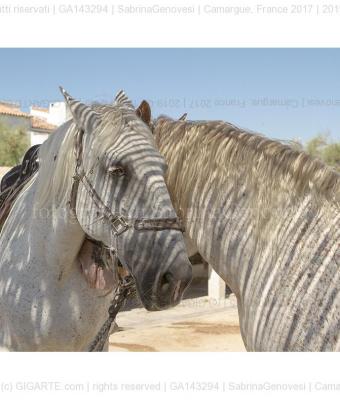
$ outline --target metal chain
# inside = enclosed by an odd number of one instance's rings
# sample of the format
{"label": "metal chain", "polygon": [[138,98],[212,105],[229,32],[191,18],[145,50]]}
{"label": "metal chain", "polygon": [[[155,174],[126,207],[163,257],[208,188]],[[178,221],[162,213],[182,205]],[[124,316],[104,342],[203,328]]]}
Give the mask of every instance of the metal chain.
{"label": "metal chain", "polygon": [[120,280],[116,290],[112,301],[108,311],[109,316],[90,345],[88,349],[89,352],[100,352],[102,351],[109,336],[110,330],[113,323],[124,301],[131,295],[135,292],[134,281],[131,275],[121,279]]}

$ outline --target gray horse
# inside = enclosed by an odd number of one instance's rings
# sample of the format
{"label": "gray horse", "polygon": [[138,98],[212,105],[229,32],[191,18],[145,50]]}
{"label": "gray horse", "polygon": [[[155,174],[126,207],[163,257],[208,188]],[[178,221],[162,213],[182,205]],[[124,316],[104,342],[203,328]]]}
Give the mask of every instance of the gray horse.
{"label": "gray horse", "polygon": [[231,288],[237,297],[241,331],[246,348],[254,351],[340,351],[340,176],[336,171],[303,152],[281,143],[243,130],[223,121],[195,122],[176,121],[161,117],[152,123],[148,105],[144,102],[138,109],[138,114],[153,128],[157,145],[169,165],[166,180],[176,210],[184,219],[189,241],[202,255]]}
{"label": "gray horse", "polygon": [[17,198],[2,229],[0,240],[0,344],[1,350],[32,351],[85,351],[106,318],[114,284],[95,262],[90,244],[95,241],[114,251],[135,279],[138,293],[147,310],[157,310],[176,305],[180,299],[191,278],[191,267],[186,254],[183,238],[164,180],[166,165],[163,158],[156,149],[151,131],[137,115],[131,103],[121,91],[117,96],[114,105],[90,107],[75,100],[62,91],[74,118],[56,130],[42,146],[39,153],[40,169],[26,185]]}

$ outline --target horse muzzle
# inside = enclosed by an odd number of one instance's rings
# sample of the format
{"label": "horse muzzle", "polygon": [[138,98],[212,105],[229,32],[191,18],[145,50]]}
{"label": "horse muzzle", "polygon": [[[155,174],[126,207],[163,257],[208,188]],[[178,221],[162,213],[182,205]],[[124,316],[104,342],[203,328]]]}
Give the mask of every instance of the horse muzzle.
{"label": "horse muzzle", "polygon": [[156,289],[149,299],[144,296],[142,300],[146,309],[150,311],[157,311],[176,306],[182,299],[184,292],[189,285],[192,279],[192,268],[190,263],[177,264],[175,267],[171,268],[161,275],[157,284]]}

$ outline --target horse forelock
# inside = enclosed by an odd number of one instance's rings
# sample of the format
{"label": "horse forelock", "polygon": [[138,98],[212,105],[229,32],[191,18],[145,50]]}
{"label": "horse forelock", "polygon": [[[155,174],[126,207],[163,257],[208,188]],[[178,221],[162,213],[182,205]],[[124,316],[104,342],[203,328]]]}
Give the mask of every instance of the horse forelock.
{"label": "horse forelock", "polygon": [[114,105],[96,105],[92,107],[96,110],[101,117],[101,123],[96,130],[96,136],[101,142],[101,147],[104,145],[109,145],[113,143],[112,139],[121,134],[127,135],[131,134],[135,137],[139,136],[144,138],[156,149],[153,135],[151,130],[137,115],[134,107],[129,105],[129,99],[127,103],[123,100],[122,102],[115,101]]}

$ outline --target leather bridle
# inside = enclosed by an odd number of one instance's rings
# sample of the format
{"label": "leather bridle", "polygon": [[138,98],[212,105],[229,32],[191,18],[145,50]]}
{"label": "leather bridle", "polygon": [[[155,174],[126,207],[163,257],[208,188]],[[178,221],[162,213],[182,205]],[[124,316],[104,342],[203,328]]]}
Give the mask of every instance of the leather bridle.
{"label": "leather bridle", "polygon": [[91,183],[83,167],[83,142],[84,130],[79,130],[76,135],[74,151],[75,152],[76,162],[75,173],[73,177],[73,182],[71,192],[70,207],[77,219],[76,208],[77,195],[80,182],[84,185],[84,187],[92,199],[97,208],[101,211],[101,215],[97,220],[106,219],[111,226],[113,235],[117,237],[126,231],[132,228],[138,231],[147,231],[176,230],[184,232],[183,226],[178,218],[150,219],[130,219],[119,214],[113,214],[111,210],[103,201]]}
{"label": "leather bridle", "polygon": [[[79,130],[76,135],[74,150],[76,161],[75,173],[74,174],[69,205],[77,220],[76,206],[78,190],[81,182],[87,192],[100,212],[96,221],[104,219],[109,222],[113,234],[116,239],[122,234],[128,230],[133,229],[137,231],[147,231],[176,230],[185,232],[178,218],[156,219],[130,219],[118,214],[113,214],[111,210],[103,201],[93,186],[86,173],[83,166],[83,144],[84,130]],[[118,274],[118,284],[108,311],[108,317],[97,334],[88,347],[88,351],[102,351],[108,338],[111,327],[122,305],[126,298],[135,292],[134,283],[134,279],[128,270],[125,278]],[[119,261],[117,241],[114,246],[109,247],[102,243],[86,235],[86,238],[102,248],[102,251],[108,252],[108,258],[118,269]],[[89,170],[92,174],[93,169]]]}

